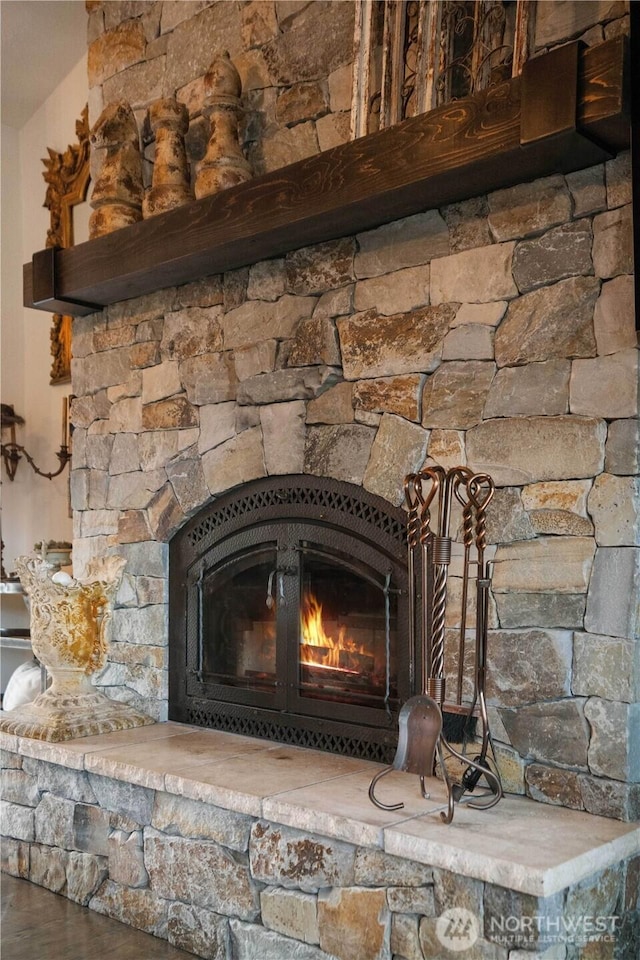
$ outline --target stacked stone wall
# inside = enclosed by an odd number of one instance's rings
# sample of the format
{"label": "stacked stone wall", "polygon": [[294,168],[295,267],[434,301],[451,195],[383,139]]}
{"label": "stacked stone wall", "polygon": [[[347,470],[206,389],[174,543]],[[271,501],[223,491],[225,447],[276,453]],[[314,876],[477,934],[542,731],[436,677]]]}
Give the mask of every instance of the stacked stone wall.
{"label": "stacked stone wall", "polygon": [[[504,770],[509,789],[551,802],[621,817],[635,817],[639,812],[638,595],[639,570],[637,357],[633,307],[629,159],[626,155],[579,173],[545,179],[404,219],[365,233],[292,252],[285,257],[110,307],[101,314],[74,322],[74,456],[72,478],[76,565],[107,549],[119,549],[130,559],[115,613],[109,663],[99,682],[111,693],[160,718],[167,717],[166,543],[183,522],[209,499],[253,478],[302,472],[346,480],[399,505],[404,474],[430,462],[490,471],[499,487],[489,512],[490,557],[495,560],[489,643],[489,695],[494,733],[504,748]],[[453,648],[459,619],[460,565],[452,567],[449,637]]]}
{"label": "stacked stone wall", "polygon": [[[443,955],[441,915],[453,907],[471,911],[478,929],[472,956],[502,960],[517,960],[536,955],[574,960],[595,955],[624,960],[637,952],[639,858],[610,867],[552,896],[536,897],[386,854],[382,851],[303,832],[195,800],[4,751],[1,756],[3,807],[2,870],[30,881],[209,960],[388,960],[440,960]],[[614,917],[615,940],[602,941],[602,932],[592,945],[579,943],[585,917]],[[548,945],[543,936],[556,936],[563,929],[573,930],[576,943]],[[501,924],[509,916],[518,925],[506,931]],[[532,935],[525,945],[515,937]]]}
{"label": "stacked stone wall", "polygon": [[[293,473],[318,474],[352,482],[398,504],[405,473],[430,462],[489,470],[499,486],[489,517],[490,559],[495,560],[489,636],[491,720],[508,789],[548,802],[623,818],[640,816],[640,667],[637,641],[640,569],[637,354],[634,328],[629,154],[625,153],[605,164],[492,193],[179,288],[110,306],[97,316],[74,321],[72,498],[74,510],[74,562],[79,572],[89,557],[112,549],[128,556],[127,574],[118,599],[108,666],[98,681],[110,695],[133,703],[159,720],[167,717],[167,541],[179,526],[208,500],[252,478]],[[209,133],[201,112],[203,72],[222,48],[228,48],[244,79],[244,144],[258,174],[348,139],[353,4],[314,2],[163,2],[89,3],[89,103],[94,120],[104,105],[124,96],[132,102],[151,157],[144,116],[154,98],[176,94],[190,109],[189,156],[196,161]],[[575,37],[593,44],[628,30],[627,4],[603,0],[596,3],[539,3],[536,52]],[[462,571],[459,549],[452,570],[448,641],[454,649]]]}

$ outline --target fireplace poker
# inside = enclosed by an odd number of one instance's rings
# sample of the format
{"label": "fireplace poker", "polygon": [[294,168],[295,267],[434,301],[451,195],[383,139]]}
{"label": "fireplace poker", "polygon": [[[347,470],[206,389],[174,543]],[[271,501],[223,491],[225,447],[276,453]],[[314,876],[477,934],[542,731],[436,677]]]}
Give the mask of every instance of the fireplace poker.
{"label": "fireplace poker", "polygon": [[419,502],[415,485],[415,474],[410,474],[405,478],[404,485],[405,498],[408,510],[407,517],[407,543],[409,622],[408,640],[409,644],[409,686],[411,693],[415,693],[415,660],[416,646],[415,637],[416,615],[415,564],[415,552],[418,546],[420,523],[418,514]]}

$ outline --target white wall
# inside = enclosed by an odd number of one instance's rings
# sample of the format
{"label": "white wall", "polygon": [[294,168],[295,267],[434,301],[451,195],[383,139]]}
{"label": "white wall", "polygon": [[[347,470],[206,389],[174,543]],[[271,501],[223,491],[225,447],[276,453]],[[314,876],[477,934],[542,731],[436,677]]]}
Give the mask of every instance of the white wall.
{"label": "white wall", "polygon": [[[49,147],[61,152],[77,140],[75,126],[88,97],[86,60],[84,56],[19,132],[2,126],[2,304],[1,315],[2,375],[1,396],[4,403],[12,403],[27,423],[17,429],[17,440],[24,445],[41,469],[48,472],[56,469],[59,463],[55,455],[60,446],[62,397],[71,393],[71,384],[49,386],[51,364],[50,343],[51,315],[22,308],[22,264],[30,260],[33,253],[45,247],[50,212],[43,205],[46,190],[42,161]],[[31,550],[39,539],[72,540],[72,525],[68,509],[68,487],[69,469],[52,481],[36,475],[23,459],[14,481],[10,483],[2,467],[2,535],[5,545],[5,568],[10,571],[14,557]]]}

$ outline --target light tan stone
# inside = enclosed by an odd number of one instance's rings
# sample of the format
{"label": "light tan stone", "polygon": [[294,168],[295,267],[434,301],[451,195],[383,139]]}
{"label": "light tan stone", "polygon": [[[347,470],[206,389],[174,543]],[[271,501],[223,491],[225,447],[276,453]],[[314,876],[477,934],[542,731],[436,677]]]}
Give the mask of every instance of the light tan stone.
{"label": "light tan stone", "polygon": [[627,476],[615,476],[604,473],[596,477],[588,498],[588,510],[594,522],[596,542],[602,546],[640,545],[640,478]]}
{"label": "light tan stone", "polygon": [[198,356],[181,361],[179,365],[180,377],[189,401],[197,406],[231,400],[235,399],[237,386],[232,353],[222,353],[202,354]]}
{"label": "light tan stone", "polygon": [[488,471],[498,485],[519,485],[548,480],[560,480],[591,477],[602,471],[606,426],[603,421],[585,417],[568,416],[564,417],[530,417],[488,420],[470,429],[467,435],[467,456],[469,465],[476,471]]}
{"label": "light tan stone", "polygon": [[454,361],[441,365],[432,376],[427,379],[423,394],[423,426],[431,428],[456,429],[464,430],[472,427],[480,421],[486,400],[495,372],[495,367],[493,363],[478,361]]}
{"label": "light tan stone", "polygon": [[431,261],[431,302],[436,305],[445,302],[480,302],[497,301],[516,296],[518,292],[511,273],[514,243],[502,243],[468,250]]}
{"label": "light tan stone", "polygon": [[88,74],[89,86],[93,87],[101,84],[109,77],[131,65],[144,59],[145,39],[143,26],[139,20],[130,20],[122,23],[113,29],[103,34],[90,44],[88,54]]}
{"label": "light tan stone", "polygon": [[327,114],[316,121],[316,127],[319,145],[321,151],[325,151],[346,143],[350,140],[350,131],[351,119],[348,111]]}
{"label": "light tan stone", "polygon": [[376,310],[383,315],[391,315],[411,310],[429,304],[430,265],[426,264],[394,271],[395,272],[358,281],[355,286],[354,307],[356,311]]}
{"label": "light tan stone", "polygon": [[517,709],[502,708],[500,712],[512,744],[521,755],[538,760],[549,761],[568,766],[586,769],[589,738],[589,726],[584,716],[582,702],[563,698],[562,700],[526,705]]}
{"label": "light tan stone", "polygon": [[493,327],[478,324],[456,325],[444,338],[442,357],[443,361],[448,360],[493,360],[494,356],[493,339]]}
{"label": "light tan stone", "polygon": [[595,553],[595,542],[589,537],[558,538],[554,537],[541,537],[534,540],[498,545],[492,588],[497,593],[516,591],[530,593],[552,592],[573,594],[586,592],[589,585],[589,579]]}
{"label": "light tan stone", "polygon": [[637,336],[635,324],[634,283],[633,277],[629,275],[622,275],[603,284],[600,295],[596,303],[594,313],[594,330],[599,355],[611,354],[637,346]]}
{"label": "light tan stone", "polygon": [[310,317],[316,302],[315,298],[286,295],[275,302],[257,302],[245,303],[225,314],[223,318],[224,343],[226,349],[233,349],[252,345],[264,340],[273,339],[289,339],[294,336],[297,325],[300,320]]}
{"label": "light tan stone", "polygon": [[353,84],[352,75],[352,64],[346,64],[332,72],[328,78],[328,85],[330,101],[330,107],[333,112],[344,111],[350,111],[352,100],[352,88]]}
{"label": "light tan stone", "polygon": [[304,466],[305,436],[305,403],[301,400],[285,403],[277,403],[259,408],[264,444],[264,458],[267,474],[272,475],[302,473]]}
{"label": "light tan stone", "polygon": [[523,237],[533,233],[537,233],[556,225],[565,222],[571,218],[571,200],[563,176],[557,175],[499,190],[489,194],[489,223],[492,233],[496,240],[501,241]]}
{"label": "light tan stone", "polygon": [[316,119],[328,112],[328,98],[326,89],[316,81],[296,83],[280,92],[276,101],[276,120],[280,123],[286,125],[292,125],[303,121]]}
{"label": "light tan stone", "polygon": [[461,303],[451,327],[464,326],[475,324],[479,324],[491,327],[497,327],[504,315],[508,305],[507,301],[498,301],[486,303]]}
{"label": "light tan stone", "polygon": [[408,267],[425,264],[436,257],[445,257],[449,252],[449,236],[447,226],[438,211],[433,210],[387,224],[357,236],[359,250],[355,259],[355,274],[358,279],[383,275]]}
{"label": "light tan stone", "polygon": [[335,886],[343,887],[353,882],[355,847],[344,842],[258,820],[253,826],[249,851],[252,876],[258,881],[289,889],[298,889],[312,894],[323,888]]}
{"label": "light tan stone", "polygon": [[337,321],[343,360],[345,378],[351,380],[389,376],[417,372],[432,372],[439,364],[443,339],[455,314],[449,304],[438,307],[426,307],[407,313],[382,318],[373,310]]}
{"label": "light tan stone", "polygon": [[145,368],[142,372],[142,404],[148,404],[169,397],[181,392],[182,388],[178,364],[174,361],[166,361],[153,367]]}
{"label": "light tan stone", "polygon": [[242,7],[242,35],[243,43],[246,48],[260,46],[275,37],[278,31],[278,25],[273,0],[253,0]]}
{"label": "light tan stone", "polygon": [[529,511],[544,510],[557,510],[571,512],[583,517],[587,517],[587,497],[592,485],[590,480],[570,480],[566,481],[552,481],[530,484],[524,487],[522,491],[522,499],[525,510]]}
{"label": "light tan stone", "polygon": [[428,448],[428,460],[443,466],[446,470],[459,465],[466,466],[466,455],[464,433],[460,431],[443,429],[433,429],[430,433]]}
{"label": "light tan stone", "polygon": [[633,273],[632,213],[630,204],[598,215],[594,219],[593,262],[596,276],[607,279],[622,274]]}
{"label": "light tan stone", "polygon": [[[232,59],[242,50],[240,10],[232,4],[229,8],[226,4],[208,5],[194,16],[184,17],[184,11],[178,10],[179,21],[172,30],[169,37],[163,95],[170,96],[178,89],[194,78],[204,75],[217,52],[228,51]],[[163,33],[168,31],[165,26],[164,10],[163,9]],[[183,3],[177,3],[177,7],[184,7]]]}
{"label": "light tan stone", "polygon": [[572,414],[593,415],[612,419],[637,416],[638,410],[638,352],[634,349],[621,351],[607,356],[581,360],[573,360],[570,384],[570,409]]}
{"label": "light tan stone", "polygon": [[279,128],[270,136],[265,138],[263,142],[264,172],[268,173],[288,165],[315,155],[320,152],[316,128],[316,124],[312,121],[308,121],[289,128],[285,127]]}
{"label": "light tan stone", "polygon": [[498,417],[510,417],[536,415],[556,416],[567,413],[569,405],[569,381],[571,365],[569,360],[556,359],[537,363],[531,363],[521,367],[504,367],[498,370],[490,388],[483,414],[486,419]]}
{"label": "light tan stone", "polygon": [[237,379],[241,381],[265,372],[270,372],[274,370],[276,361],[277,340],[265,340],[251,346],[234,350],[234,356]]}
{"label": "light tan stone", "polygon": [[384,889],[352,888],[336,888],[322,893],[318,897],[318,914],[320,937],[320,947],[326,952],[342,960],[383,960],[387,955],[387,945],[390,929],[390,918]]}
{"label": "light tan stone", "polygon": [[198,440],[198,452],[202,454],[223,442],[230,439],[235,433],[235,426],[237,405],[233,402],[205,405],[200,408],[200,434]]}
{"label": "light tan stone", "polygon": [[314,318],[344,316],[352,312],[352,305],[354,289],[354,285],[351,284],[339,289],[327,291],[318,300],[313,314]]}
{"label": "light tan stone", "polygon": [[353,384],[348,382],[338,383],[314,399],[308,402],[307,406],[306,423],[311,424],[336,424],[352,422],[354,418],[353,399]]}
{"label": "light tan stone", "polygon": [[572,655],[572,641],[570,632],[536,630],[509,632],[500,630],[491,632],[488,644],[487,692],[489,702],[503,706],[517,706],[527,703],[557,699],[570,695]]}
{"label": "light tan stone", "polygon": [[211,494],[221,493],[243,482],[265,476],[266,472],[261,428],[255,427],[245,431],[205,453],[202,462],[205,478]]}
{"label": "light tan stone", "polygon": [[402,376],[361,381],[356,383],[353,394],[355,406],[364,410],[380,413],[391,413],[403,417],[407,420],[419,421],[422,390],[425,378],[418,374],[408,374]]}
{"label": "light tan stone", "polygon": [[428,432],[418,425],[391,414],[384,414],[373,444],[369,461],[363,480],[363,486],[368,490],[397,505],[401,503],[404,495],[403,484],[406,475],[417,470],[425,459],[428,437]]}
{"label": "light tan stone", "polygon": [[304,943],[317,944],[319,940],[319,932],[317,910],[317,900],[315,896],[294,890],[267,887],[260,893],[260,899],[262,922],[267,928]]}

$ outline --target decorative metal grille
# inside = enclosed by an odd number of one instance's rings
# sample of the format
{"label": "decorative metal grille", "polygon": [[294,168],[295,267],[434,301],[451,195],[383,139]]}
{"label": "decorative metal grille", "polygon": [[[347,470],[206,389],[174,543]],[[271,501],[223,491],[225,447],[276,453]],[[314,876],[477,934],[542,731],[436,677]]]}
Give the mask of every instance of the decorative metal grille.
{"label": "decorative metal grille", "polygon": [[[354,71],[351,132],[353,138],[384,128],[448,102],[472,95],[520,74],[523,65],[529,55],[535,12],[534,0],[357,0],[357,9],[354,46]],[[381,71],[376,68],[381,60]]]}
{"label": "decorative metal grille", "polygon": [[239,716],[202,709],[190,708],[186,722],[191,724],[220,730],[241,735],[289,744],[341,755],[361,758],[381,763],[388,764],[392,762],[396,746],[395,741],[388,743],[369,741],[355,737],[267,721],[250,716]]}
{"label": "decorative metal grille", "polygon": [[374,527],[399,543],[403,543],[405,538],[405,525],[374,504],[329,487],[315,487],[301,485],[289,487],[276,487],[266,490],[259,490],[233,498],[230,502],[215,505],[213,512],[188,531],[188,539],[194,547],[221,527],[268,508],[281,508],[285,505],[303,505],[322,510],[328,510],[356,518]]}

